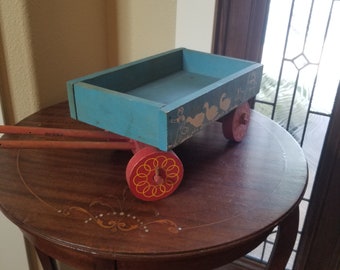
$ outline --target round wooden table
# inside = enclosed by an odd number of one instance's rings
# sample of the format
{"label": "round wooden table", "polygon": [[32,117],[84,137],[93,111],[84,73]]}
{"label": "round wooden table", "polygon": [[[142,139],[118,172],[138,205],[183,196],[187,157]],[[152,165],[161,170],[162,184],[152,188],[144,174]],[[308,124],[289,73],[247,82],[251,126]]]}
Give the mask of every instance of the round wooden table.
{"label": "round wooden table", "polygon": [[[174,149],[184,165],[184,178],[180,186],[170,197],[154,202],[144,202],[132,196],[125,180],[125,168],[132,155],[130,151],[115,150],[17,149],[0,149],[0,206],[3,213],[22,230],[24,235],[35,247],[45,269],[54,269],[52,257],[79,269],[212,269],[228,263],[246,254],[262,242],[275,226],[279,226],[275,248],[272,253],[268,268],[277,270],[284,269],[293,247],[298,227],[299,206],[307,181],[307,167],[304,155],[300,147],[288,133],[272,121],[256,112],[252,112],[249,130],[242,143],[229,143],[222,135],[220,123],[216,122]],[[62,103],[37,112],[24,120],[18,125],[89,129],[94,128],[70,119],[67,103]],[[5,139],[13,138],[18,135],[4,135]],[[36,136],[31,139],[46,140]]]}

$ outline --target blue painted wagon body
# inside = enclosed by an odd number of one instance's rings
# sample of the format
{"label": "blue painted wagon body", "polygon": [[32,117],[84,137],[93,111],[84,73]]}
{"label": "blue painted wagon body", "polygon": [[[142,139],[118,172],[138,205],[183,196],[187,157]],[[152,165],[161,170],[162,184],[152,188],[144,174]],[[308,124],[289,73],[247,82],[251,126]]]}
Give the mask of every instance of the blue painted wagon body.
{"label": "blue painted wagon body", "polygon": [[192,136],[206,125],[221,118],[243,103],[255,96],[259,90],[262,74],[262,65],[253,62],[180,48],[144,59],[72,80],[67,83],[69,105],[72,118],[152,146],[164,151],[168,151]]}

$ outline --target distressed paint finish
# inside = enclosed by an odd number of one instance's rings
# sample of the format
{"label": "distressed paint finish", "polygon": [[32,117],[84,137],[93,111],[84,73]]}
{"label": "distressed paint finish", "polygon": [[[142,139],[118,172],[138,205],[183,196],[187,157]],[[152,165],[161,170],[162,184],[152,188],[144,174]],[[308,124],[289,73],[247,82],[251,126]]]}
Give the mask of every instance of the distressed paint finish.
{"label": "distressed paint finish", "polygon": [[121,135],[156,147],[165,151],[173,148],[192,136],[206,125],[218,119],[227,114],[237,106],[255,96],[259,90],[262,72],[262,65],[257,63],[184,49],[177,49],[121,66],[109,69],[67,82],[71,116],[76,119]]}

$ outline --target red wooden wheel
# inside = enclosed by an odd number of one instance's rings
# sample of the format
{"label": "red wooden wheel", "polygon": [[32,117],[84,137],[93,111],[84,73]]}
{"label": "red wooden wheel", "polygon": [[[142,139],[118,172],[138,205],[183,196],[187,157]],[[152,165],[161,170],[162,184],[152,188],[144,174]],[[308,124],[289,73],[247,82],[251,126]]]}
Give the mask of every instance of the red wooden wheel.
{"label": "red wooden wheel", "polygon": [[250,107],[248,102],[245,102],[237,107],[237,108],[227,115],[225,116],[221,119],[222,123],[222,128],[225,138],[238,142],[242,141],[242,140],[246,134],[249,123],[250,117]]}
{"label": "red wooden wheel", "polygon": [[126,170],[126,176],[127,182],[131,191],[136,197],[145,201],[153,201],[165,198],[174,192],[182,181],[184,168],[181,161],[173,151],[164,152],[152,147],[145,147],[136,153],[129,161]]}

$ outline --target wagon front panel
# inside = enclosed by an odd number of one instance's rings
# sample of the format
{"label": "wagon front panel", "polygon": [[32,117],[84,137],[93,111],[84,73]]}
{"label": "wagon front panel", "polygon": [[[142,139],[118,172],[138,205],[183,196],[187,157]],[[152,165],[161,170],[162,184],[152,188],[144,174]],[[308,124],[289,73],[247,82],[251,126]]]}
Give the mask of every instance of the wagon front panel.
{"label": "wagon front panel", "polygon": [[73,111],[72,117],[78,120],[86,123],[141,142],[150,145],[154,146],[162,150],[167,150],[167,128],[166,117],[160,109],[162,104],[135,97],[118,92],[99,87],[82,82],[78,82],[73,85],[72,95],[72,105],[70,102],[71,111]]}

